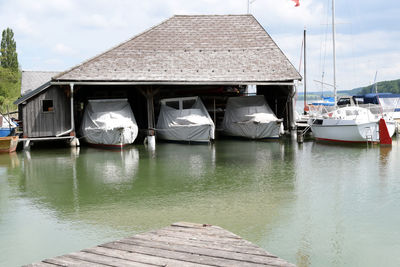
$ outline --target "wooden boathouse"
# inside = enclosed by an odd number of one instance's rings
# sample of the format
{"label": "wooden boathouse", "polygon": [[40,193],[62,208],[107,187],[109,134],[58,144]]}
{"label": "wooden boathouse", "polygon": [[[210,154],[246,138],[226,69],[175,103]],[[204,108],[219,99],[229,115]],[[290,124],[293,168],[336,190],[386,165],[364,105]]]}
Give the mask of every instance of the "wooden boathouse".
{"label": "wooden boathouse", "polygon": [[249,267],[264,266],[281,266],[292,267],[296,266],[274,255],[230,232],[220,227],[206,224],[198,224],[181,222],[162,229],[136,235],[132,237],[107,243],[91,248],[48,259],[41,260],[41,262],[25,265],[30,267],[71,266],[194,266],[245,266]]}
{"label": "wooden boathouse", "polygon": [[294,130],[294,82],[301,79],[300,75],[277,45],[257,20],[251,15],[176,15],[119,45],[64,72],[52,75],[24,94],[14,103],[19,105],[19,115],[23,122],[23,135],[25,139],[42,138],[46,139],[72,137],[77,135],[84,109],[89,99],[128,98],[142,134],[147,134],[147,129],[154,129],[162,98],[193,96],[201,97],[217,127],[222,118],[227,97],[247,94],[248,85],[257,86],[257,94],[264,96],[277,117],[283,119],[285,130]]}

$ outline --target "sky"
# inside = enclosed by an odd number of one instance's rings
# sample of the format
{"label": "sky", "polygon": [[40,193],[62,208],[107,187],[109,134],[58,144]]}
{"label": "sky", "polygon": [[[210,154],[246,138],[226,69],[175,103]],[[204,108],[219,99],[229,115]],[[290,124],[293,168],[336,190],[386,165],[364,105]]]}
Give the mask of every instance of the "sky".
{"label": "sky", "polygon": [[[247,0],[94,0],[0,0],[0,30],[10,27],[14,32],[20,66],[22,70],[64,71],[94,56],[107,50],[176,14],[247,14]],[[337,84],[338,90],[345,90],[368,85],[374,82],[374,76],[377,71],[377,81],[400,79],[400,25],[398,18],[400,11],[400,1],[396,0],[377,1],[373,0],[336,0],[336,24]],[[292,0],[251,0],[250,11],[266,30],[297,69],[300,67],[303,30],[307,29],[307,91],[321,91],[321,84],[315,81],[323,81],[328,84],[333,84],[331,17],[331,0],[300,0],[300,6],[296,7]],[[323,90],[330,90],[330,86],[324,86]],[[303,76],[303,66],[299,71]]]}

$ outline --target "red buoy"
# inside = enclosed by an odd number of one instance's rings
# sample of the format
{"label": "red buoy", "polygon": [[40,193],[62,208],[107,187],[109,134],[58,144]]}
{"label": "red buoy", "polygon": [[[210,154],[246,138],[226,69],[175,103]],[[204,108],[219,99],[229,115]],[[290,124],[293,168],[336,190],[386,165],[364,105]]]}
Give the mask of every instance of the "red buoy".
{"label": "red buoy", "polygon": [[385,121],[382,117],[379,122],[379,132],[380,144],[387,145],[392,145],[392,139],[390,135],[389,134],[387,126]]}

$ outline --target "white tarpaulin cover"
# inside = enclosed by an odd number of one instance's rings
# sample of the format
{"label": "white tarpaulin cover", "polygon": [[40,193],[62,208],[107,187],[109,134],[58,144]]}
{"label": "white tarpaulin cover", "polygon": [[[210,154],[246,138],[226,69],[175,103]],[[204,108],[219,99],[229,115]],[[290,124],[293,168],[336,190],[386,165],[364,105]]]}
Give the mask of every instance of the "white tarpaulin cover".
{"label": "white tarpaulin cover", "polygon": [[101,100],[89,100],[88,104],[85,110],[81,125],[81,131],[87,142],[95,144],[115,145],[132,144],[136,138],[138,133],[138,129],[134,115],[127,99],[103,99]]}
{"label": "white tarpaulin cover", "polygon": [[10,116],[4,116],[4,118],[1,114],[0,117],[0,128],[15,128],[17,125],[11,120]]}
{"label": "white tarpaulin cover", "polygon": [[225,134],[229,135],[249,138],[253,139],[272,138],[278,138],[283,129],[282,121],[277,118],[265,100],[264,96],[260,95],[256,96],[230,97],[227,102],[223,123],[223,130]]}
{"label": "white tarpaulin cover", "polygon": [[394,119],[400,119],[400,97],[380,97],[379,100],[380,104],[381,104],[383,109],[388,112],[391,112],[391,114]]}
{"label": "white tarpaulin cover", "polygon": [[183,98],[174,98],[161,100],[161,108],[157,123],[157,137],[167,140],[181,141],[207,142],[215,138],[215,127],[213,122],[200,98],[196,97],[187,97]]}

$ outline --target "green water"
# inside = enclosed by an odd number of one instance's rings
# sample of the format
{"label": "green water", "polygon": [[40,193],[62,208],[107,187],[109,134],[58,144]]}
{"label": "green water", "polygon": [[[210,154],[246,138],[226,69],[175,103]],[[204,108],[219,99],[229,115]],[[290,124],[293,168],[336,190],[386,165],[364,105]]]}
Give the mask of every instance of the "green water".
{"label": "green water", "polygon": [[164,227],[174,222],[183,221],[214,224],[225,228],[283,258],[300,266],[400,266],[400,140],[395,141],[391,148],[375,146],[334,146],[310,142],[299,145],[290,141],[264,142],[219,140],[213,145],[157,144],[156,153],[150,153],[142,146],[134,146],[122,151],[109,151],[87,148],[73,149],[33,150],[12,155],[0,155],[0,266],[16,266],[67,253],[153,229]]}

